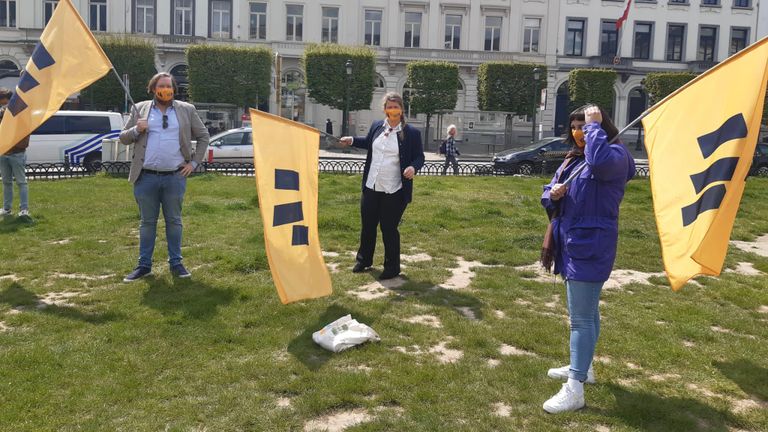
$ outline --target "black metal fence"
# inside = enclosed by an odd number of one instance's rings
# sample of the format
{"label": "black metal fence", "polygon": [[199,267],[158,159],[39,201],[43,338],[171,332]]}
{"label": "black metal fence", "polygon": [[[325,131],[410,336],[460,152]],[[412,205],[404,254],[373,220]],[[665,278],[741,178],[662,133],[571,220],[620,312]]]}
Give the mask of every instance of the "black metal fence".
{"label": "black metal fence", "polygon": [[[427,161],[420,171],[419,175],[442,175],[445,171],[447,175],[470,176],[508,176],[513,175],[536,176],[547,176],[552,175],[560,163],[545,162],[531,169],[524,169],[507,170],[495,169],[491,163],[481,162],[459,162],[457,173],[451,165],[445,170],[444,162]],[[102,162],[91,169],[59,163],[33,163],[26,166],[27,177],[34,179],[57,179],[86,177],[101,172],[115,176],[127,176],[130,170],[130,162]],[[215,173],[231,176],[253,176],[255,171],[253,163],[235,162],[204,162],[197,168],[196,173]],[[357,174],[363,173],[365,161],[360,159],[320,159],[319,164],[319,172],[330,173]],[[636,176],[645,177],[649,176],[648,166],[636,166]]]}

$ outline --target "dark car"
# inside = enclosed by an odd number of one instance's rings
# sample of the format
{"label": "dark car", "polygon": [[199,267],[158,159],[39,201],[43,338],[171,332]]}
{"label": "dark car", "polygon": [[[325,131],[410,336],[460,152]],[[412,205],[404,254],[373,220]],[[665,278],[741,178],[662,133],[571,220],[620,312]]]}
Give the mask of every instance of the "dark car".
{"label": "dark car", "polygon": [[523,174],[528,175],[533,173],[552,172],[561,164],[571,147],[560,137],[549,137],[535,142],[521,149],[510,149],[497,153],[492,160],[494,172],[498,174]]}
{"label": "dark car", "polygon": [[765,177],[768,176],[768,144],[758,144],[756,147],[755,152],[750,170],[748,175]]}

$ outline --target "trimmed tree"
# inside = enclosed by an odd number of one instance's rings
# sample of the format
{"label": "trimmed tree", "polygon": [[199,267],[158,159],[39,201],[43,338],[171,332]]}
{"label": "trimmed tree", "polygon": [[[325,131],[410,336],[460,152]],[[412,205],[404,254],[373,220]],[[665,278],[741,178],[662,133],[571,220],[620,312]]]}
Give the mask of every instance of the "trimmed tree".
{"label": "trimmed tree", "polygon": [[412,113],[421,113],[426,114],[426,127],[424,139],[425,147],[429,145],[429,137],[430,121],[432,116],[437,113],[452,112],[455,108],[458,98],[459,73],[457,64],[441,61],[415,61],[407,64],[407,74],[410,85],[414,92],[410,99],[410,108]]}
{"label": "trimmed tree", "polygon": [[[539,96],[535,92],[547,86],[547,70],[546,65],[525,63],[497,62],[482,63],[478,70],[478,101],[480,110],[489,111],[499,111],[517,115],[533,115],[535,107],[538,107]],[[540,68],[539,82],[534,86],[534,68]]]}
{"label": "trimmed tree", "polygon": [[[372,49],[363,47],[351,47],[332,44],[310,44],[305,50],[303,58],[307,88],[311,99],[320,104],[343,111],[345,111],[348,94],[350,111],[365,110],[369,109],[371,104],[374,90],[374,81],[376,54]],[[352,74],[347,77],[346,68],[346,63],[350,59],[352,66]],[[345,126],[348,119],[344,117],[343,123]]]}
{"label": "trimmed tree", "polygon": [[648,73],[642,82],[649,96],[649,102],[652,106],[696,77],[696,74],[687,72],[666,72],[662,73]]}
{"label": "trimmed tree", "polygon": [[255,106],[269,99],[271,83],[272,51],[266,48],[249,47],[245,48],[231,46],[209,45],[192,45],[186,49],[187,62],[189,67],[190,98],[197,102],[214,103],[227,103],[244,107]]}
{"label": "trimmed tree", "polygon": [[602,108],[606,113],[613,113],[615,96],[614,87],[617,75],[615,71],[603,69],[575,69],[569,72],[569,98],[573,107],[578,107],[588,104],[596,104]]}
{"label": "trimmed tree", "polygon": [[[143,39],[125,36],[108,36],[97,39],[99,43],[122,79],[123,74],[128,74],[130,93],[135,100],[147,100],[146,83],[157,72],[154,64],[155,48],[153,44]],[[81,92],[80,99],[83,104],[93,110],[104,110],[123,111],[125,99],[124,89],[110,70],[108,74]]]}

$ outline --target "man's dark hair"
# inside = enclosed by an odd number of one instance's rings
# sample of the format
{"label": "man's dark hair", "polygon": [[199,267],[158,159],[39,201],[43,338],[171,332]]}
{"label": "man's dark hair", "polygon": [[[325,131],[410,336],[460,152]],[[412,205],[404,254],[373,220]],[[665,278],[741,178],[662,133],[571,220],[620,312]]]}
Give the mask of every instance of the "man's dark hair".
{"label": "man's dark hair", "polygon": [[0,100],[5,99],[9,99],[12,97],[13,93],[12,91],[7,88],[3,87],[0,87]]}

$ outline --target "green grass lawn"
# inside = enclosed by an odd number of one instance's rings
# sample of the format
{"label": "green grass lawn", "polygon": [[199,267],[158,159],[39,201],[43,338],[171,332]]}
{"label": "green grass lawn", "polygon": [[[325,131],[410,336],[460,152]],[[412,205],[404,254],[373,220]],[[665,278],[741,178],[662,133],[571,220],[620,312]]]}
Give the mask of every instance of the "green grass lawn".
{"label": "green grass lawn", "polygon": [[[175,281],[168,272],[162,222],[155,254],[154,276],[129,285],[120,281],[135,265],[138,251],[138,210],[126,179],[104,177],[30,183],[33,225],[10,218],[0,222],[0,356],[0,431],[302,431],[349,412],[363,416],[349,431],[695,431],[766,431],[768,422],[768,279],[729,273],[719,278],[702,278],[673,294],[662,277],[603,292],[603,326],[595,366],[599,383],[587,387],[587,409],[554,417],[540,407],[561,385],[546,377],[546,369],[568,363],[568,332],[563,285],[537,282],[516,267],[536,262],[546,221],[538,199],[544,178],[417,178],[414,200],[400,225],[404,254],[427,253],[433,260],[405,263],[405,284],[370,302],[352,294],[361,286],[374,282],[384,256],[379,242],[374,273],[350,273],[358,242],[360,176],[320,175],[319,230],[324,251],[339,253],[325,260],[337,266],[332,297],[283,306],[274,290],[265,254],[254,179],[203,175],[189,180],[184,213],[184,258],[194,278]],[[622,209],[620,242],[616,268],[652,272],[663,271],[647,179],[631,181]],[[312,332],[347,313],[376,329],[383,340],[337,354],[328,353],[311,341]],[[768,180],[750,178],[732,238],[749,241],[768,231]],[[438,287],[450,278],[459,258],[494,266],[477,268],[468,288],[455,290]],[[768,273],[768,258],[730,248],[726,266],[747,262]],[[440,353],[450,350],[461,355],[454,363],[440,363]],[[407,320],[420,316],[432,317],[435,327]]]}

